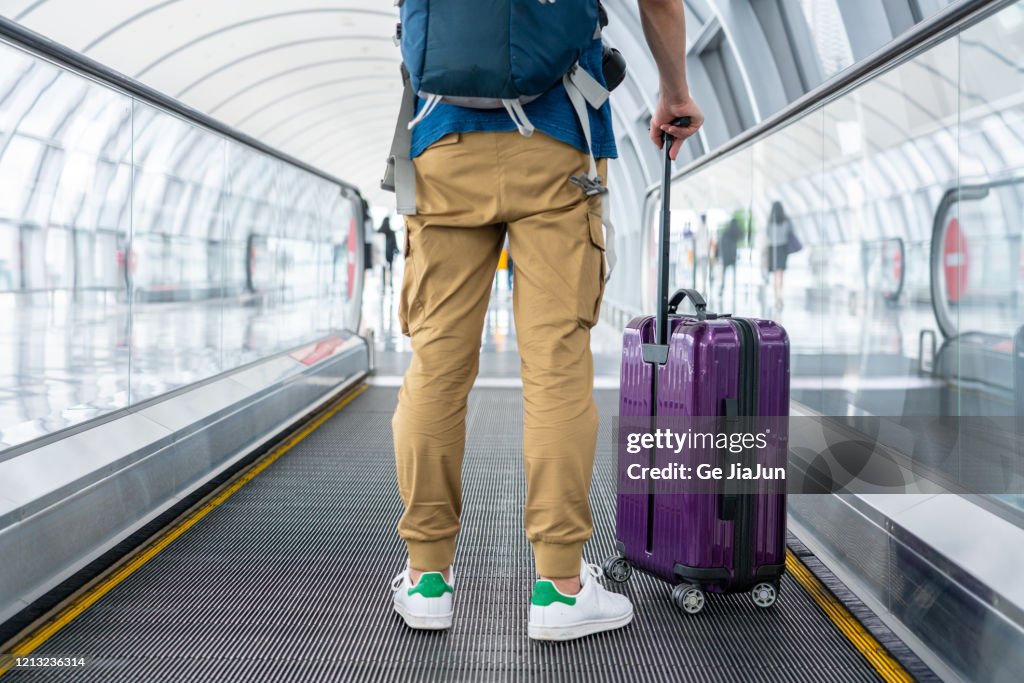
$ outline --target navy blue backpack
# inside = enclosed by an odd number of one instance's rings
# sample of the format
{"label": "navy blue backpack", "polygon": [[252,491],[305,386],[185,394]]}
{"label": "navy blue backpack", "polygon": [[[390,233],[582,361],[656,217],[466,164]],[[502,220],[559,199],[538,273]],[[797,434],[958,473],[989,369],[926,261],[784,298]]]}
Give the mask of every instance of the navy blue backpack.
{"label": "navy blue backpack", "polygon": [[[439,102],[476,108],[505,108],[522,135],[530,136],[534,129],[522,107],[562,81],[574,106],[589,147],[591,139],[587,105],[599,109],[608,98],[608,90],[577,65],[580,57],[600,33],[599,0],[399,0],[401,19],[397,36],[404,61],[403,72],[406,88],[382,188],[396,192],[398,213],[415,214],[415,174],[409,155],[412,128],[432,112]],[[571,179],[589,195],[605,192],[592,158],[589,175]],[[414,118],[416,94],[426,101]]]}
{"label": "navy blue backpack", "polygon": [[600,31],[597,0],[558,0],[552,3],[533,0],[405,0],[401,6],[401,50],[414,92],[427,100],[421,114],[442,98],[452,104],[481,108],[507,107],[515,120],[523,104],[544,93],[569,72]]}

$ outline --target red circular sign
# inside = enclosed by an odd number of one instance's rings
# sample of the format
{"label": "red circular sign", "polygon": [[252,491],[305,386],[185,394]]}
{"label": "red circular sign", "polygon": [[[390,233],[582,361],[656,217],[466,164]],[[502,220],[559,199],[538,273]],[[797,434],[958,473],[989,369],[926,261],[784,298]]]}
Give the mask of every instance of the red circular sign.
{"label": "red circular sign", "polygon": [[943,245],[942,262],[947,295],[950,302],[955,303],[959,301],[965,293],[968,284],[969,252],[965,236],[961,232],[958,218],[953,218],[948,222]]}

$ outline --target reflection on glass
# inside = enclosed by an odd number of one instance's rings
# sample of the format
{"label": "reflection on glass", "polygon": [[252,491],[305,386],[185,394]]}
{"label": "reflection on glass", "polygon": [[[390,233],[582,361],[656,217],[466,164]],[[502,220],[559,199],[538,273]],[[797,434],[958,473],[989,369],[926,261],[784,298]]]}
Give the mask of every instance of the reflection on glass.
{"label": "reflection on glass", "polygon": [[0,412],[0,450],[128,405],[129,322],[122,254],[130,236],[129,189],[124,180],[130,174],[130,99],[0,43],[0,60],[4,65],[0,104],[0,260]]}
{"label": "reflection on glass", "polygon": [[197,306],[190,302],[218,302],[220,295],[222,261],[215,247],[222,241],[223,225],[219,207],[219,193],[224,173],[224,142],[221,138],[145,104],[137,103],[134,112],[134,159],[133,234],[131,243],[133,316],[132,321],[133,361],[131,369],[132,403],[144,400],[178,387],[216,374],[220,368],[220,307],[217,303]]}
{"label": "reflection on glass", "polygon": [[957,412],[966,415],[1024,415],[1024,192],[1024,106],[1019,97],[1024,88],[1024,6],[1019,2],[960,34],[960,83],[959,188],[936,219],[932,261],[936,276],[935,296],[937,313],[947,328],[954,321],[957,333],[944,344],[941,368],[956,391]]}
{"label": "reflection on glass", "polygon": [[[745,265],[750,259],[749,241],[741,236],[736,241],[735,267],[729,274],[731,282],[727,290],[720,288],[723,274],[718,251],[718,235],[734,217],[742,224],[747,223],[751,196],[751,151],[747,149],[727,157],[706,172],[673,187],[670,283],[676,286],[696,287],[706,295],[710,309],[731,313],[748,306],[758,295],[758,284],[751,281]],[[744,232],[746,228],[741,224],[739,232]],[[651,248],[653,254],[656,243]]]}
{"label": "reflection on glass", "polygon": [[[836,415],[1024,415],[1024,362],[1013,351],[1024,346],[1024,146],[1024,109],[1019,98],[1024,89],[1024,8],[1018,3],[858,86],[800,119],[682,179],[674,189],[671,262],[672,286],[698,286],[716,310],[777,319],[790,330],[794,397],[813,410]],[[645,234],[645,308],[651,309],[657,229],[652,221]],[[813,3],[822,22],[836,3]]]}
{"label": "reflection on glass", "polygon": [[[850,411],[884,415],[938,409],[934,392],[917,392],[916,342],[921,331],[936,332],[928,289],[931,213],[944,189],[955,184],[955,137],[937,124],[955,115],[956,85],[943,75],[956,71],[956,47],[948,43],[902,65],[801,120],[691,176],[678,185],[677,221],[700,226],[695,258],[673,269],[677,283],[696,282],[710,293],[715,308],[782,320],[791,333],[795,395],[815,409],[844,414]],[[729,288],[726,261],[737,263],[734,284]],[[675,229],[675,239],[685,242],[685,229]]]}
{"label": "reflection on glass", "polygon": [[930,231],[916,227],[931,224],[931,216],[914,211],[913,195],[937,196],[955,183],[955,136],[940,124],[956,119],[956,83],[945,75],[956,72],[956,45],[948,41],[885,73],[825,107],[825,212],[834,216],[833,225],[839,239],[832,240],[822,296],[831,318],[823,336],[824,350],[830,365],[823,381],[822,406],[826,414],[914,415],[939,413],[943,390],[939,383],[922,376],[918,360],[918,339],[936,331],[929,292],[905,286],[908,278],[919,283],[929,283]]}
{"label": "reflection on glass", "polygon": [[[926,416],[935,428],[932,441],[903,455],[962,482],[965,492],[985,495],[984,508],[997,504],[1004,518],[1022,525],[1019,444],[989,441],[994,433],[963,430],[955,416],[1024,416],[1024,135],[1024,4],[1016,2],[937,45],[856,86],[793,123],[681,179],[674,188],[673,245],[697,242],[673,255],[673,286],[696,284],[708,294],[711,309],[779,320],[791,339],[792,394],[798,409],[849,417],[849,425],[879,425],[863,416]],[[900,580],[890,581],[888,572],[871,573],[850,556],[843,560],[872,582],[867,588],[966,680],[1000,680],[1019,670],[1019,637],[997,611],[949,593],[932,569],[921,570],[920,558],[900,557],[906,547],[885,536],[895,553]],[[838,553],[872,556],[877,537],[836,542],[829,526],[829,503],[802,502],[800,520],[818,540]],[[844,64],[844,45],[828,42],[828,29],[817,35],[820,53],[832,55],[834,68]],[[995,518],[979,513],[973,529],[966,520],[956,533],[983,539]],[[778,285],[772,263],[793,234],[800,244],[785,250],[785,274]],[[893,446],[901,436],[885,418],[872,437]],[[971,648],[961,648],[963,633],[949,624],[969,623],[980,627]],[[815,9],[824,23],[838,2],[802,2],[803,10]],[[973,482],[1005,480],[1007,494],[995,496]],[[648,228],[645,243],[653,255],[657,225]],[[781,207],[793,230],[770,217]],[[645,282],[650,311],[653,282]],[[735,258],[735,280],[727,275]]]}
{"label": "reflection on glass", "polygon": [[321,337],[358,319],[358,287],[354,243],[363,241],[356,227],[358,197],[336,185],[0,42],[0,261],[0,379],[0,451]]}
{"label": "reflection on glass", "polygon": [[777,319],[784,324],[790,337],[792,397],[819,412],[822,408],[824,335],[825,283],[832,266],[831,245],[823,240],[821,226],[823,211],[822,155],[823,115],[818,110],[791,124],[777,134],[752,146],[753,170],[751,208],[747,218],[750,257],[743,266],[748,273],[746,279],[756,284],[757,298],[748,299],[746,310],[752,315]]}

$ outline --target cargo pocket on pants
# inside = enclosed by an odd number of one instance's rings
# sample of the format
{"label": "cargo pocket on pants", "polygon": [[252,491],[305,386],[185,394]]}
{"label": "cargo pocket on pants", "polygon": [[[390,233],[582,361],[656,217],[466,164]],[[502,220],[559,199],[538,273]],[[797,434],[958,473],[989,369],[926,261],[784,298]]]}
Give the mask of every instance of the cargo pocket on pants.
{"label": "cargo pocket on pants", "polygon": [[588,211],[587,216],[589,240],[585,250],[584,262],[581,266],[581,277],[579,293],[579,322],[587,328],[593,328],[598,321],[605,285],[605,247],[601,217]]}
{"label": "cargo pocket on pants", "polygon": [[416,305],[417,280],[414,254],[411,250],[410,229],[408,223],[405,230],[404,249],[404,268],[399,302],[398,315],[402,335],[410,336],[410,312]]}

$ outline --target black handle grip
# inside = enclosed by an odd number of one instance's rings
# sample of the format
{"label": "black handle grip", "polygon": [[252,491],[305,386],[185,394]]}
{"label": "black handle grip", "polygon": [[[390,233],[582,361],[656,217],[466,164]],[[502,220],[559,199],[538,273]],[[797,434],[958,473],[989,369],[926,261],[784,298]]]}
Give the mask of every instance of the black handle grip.
{"label": "black handle grip", "polygon": [[698,291],[694,289],[683,288],[676,291],[669,300],[667,309],[670,314],[676,313],[679,305],[688,297],[693,304],[696,310],[698,319],[703,321],[706,317],[706,301]]}
{"label": "black handle grip", "polygon": [[[670,125],[676,127],[690,127],[692,120],[690,116],[683,116],[673,120]],[[663,144],[668,142],[673,137],[667,132],[663,130],[662,135]]]}

